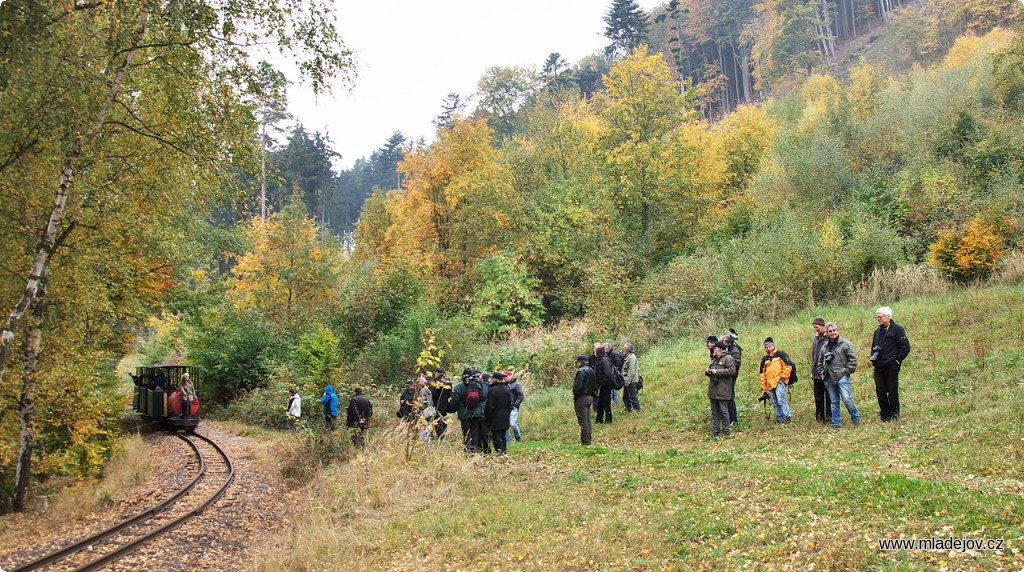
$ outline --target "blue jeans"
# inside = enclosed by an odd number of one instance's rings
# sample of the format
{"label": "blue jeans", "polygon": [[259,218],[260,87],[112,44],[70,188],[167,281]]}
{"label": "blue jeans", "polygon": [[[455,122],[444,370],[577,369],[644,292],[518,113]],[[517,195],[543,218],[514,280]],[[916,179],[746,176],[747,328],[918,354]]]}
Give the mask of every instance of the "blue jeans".
{"label": "blue jeans", "polygon": [[850,376],[846,375],[837,382],[827,378],[824,381],[827,390],[831,400],[831,419],[833,427],[837,428],[841,426],[841,414],[840,401],[844,404],[851,417],[852,423],[859,423],[861,418],[852,397]]}
{"label": "blue jeans", "polygon": [[791,418],[791,413],[789,405],[786,399],[786,383],[780,382],[775,389],[769,391],[772,400],[776,418],[777,421],[783,421]]}
{"label": "blue jeans", "polygon": [[611,400],[612,404],[618,404],[619,402],[619,390],[615,389],[612,389],[611,394]]}
{"label": "blue jeans", "polygon": [[506,432],[506,442],[511,440],[512,433],[514,430],[515,438],[517,439],[521,439],[521,433],[520,429],[518,425],[518,408],[513,408],[510,413],[510,428]]}
{"label": "blue jeans", "polygon": [[623,391],[623,397],[626,411],[634,410],[641,411],[641,408],[638,397],[638,392],[634,383],[629,385],[625,385]]}

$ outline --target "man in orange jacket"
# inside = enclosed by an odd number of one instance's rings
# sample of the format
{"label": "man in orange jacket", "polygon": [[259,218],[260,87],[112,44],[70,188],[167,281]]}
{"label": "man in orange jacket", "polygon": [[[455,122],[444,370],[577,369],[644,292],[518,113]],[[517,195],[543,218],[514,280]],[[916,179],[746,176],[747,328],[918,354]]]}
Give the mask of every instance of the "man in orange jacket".
{"label": "man in orange jacket", "polygon": [[760,378],[762,390],[770,396],[772,400],[777,423],[790,423],[792,418],[790,409],[786,396],[786,391],[792,369],[792,363],[788,356],[785,352],[776,349],[773,339],[769,337],[764,340],[764,346],[766,354],[761,360]]}

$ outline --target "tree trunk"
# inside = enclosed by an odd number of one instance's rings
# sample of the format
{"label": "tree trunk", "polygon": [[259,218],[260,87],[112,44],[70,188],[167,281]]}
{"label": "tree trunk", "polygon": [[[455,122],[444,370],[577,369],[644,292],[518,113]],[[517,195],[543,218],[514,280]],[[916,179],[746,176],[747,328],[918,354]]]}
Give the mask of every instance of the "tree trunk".
{"label": "tree trunk", "polygon": [[752,91],[750,72],[749,53],[744,52],[742,59],[742,76],[744,100],[747,104],[751,103]]}
{"label": "tree trunk", "polygon": [[48,268],[40,279],[38,290],[30,309],[30,326],[25,345],[25,362],[24,375],[18,401],[20,426],[19,453],[17,459],[13,508],[14,512],[24,512],[27,508],[28,493],[30,488],[31,464],[36,432],[34,415],[35,411],[34,392],[38,377],[38,359],[40,351],[45,303],[45,285],[48,272]]}
{"label": "tree trunk", "polygon": [[0,380],[2,380],[12,352],[16,329],[24,316],[26,310],[36,298],[39,286],[40,277],[46,273],[50,259],[54,252],[60,227],[77,168],[76,164],[84,148],[98,136],[119,94],[131,65],[138,53],[146,28],[148,12],[144,9],[139,16],[137,29],[123,63],[111,84],[94,122],[86,132],[78,136],[65,156],[61,171],[59,183],[54,195],[54,205],[49,216],[45,230],[39,242],[23,294],[9,314],[8,319],[0,336]]}

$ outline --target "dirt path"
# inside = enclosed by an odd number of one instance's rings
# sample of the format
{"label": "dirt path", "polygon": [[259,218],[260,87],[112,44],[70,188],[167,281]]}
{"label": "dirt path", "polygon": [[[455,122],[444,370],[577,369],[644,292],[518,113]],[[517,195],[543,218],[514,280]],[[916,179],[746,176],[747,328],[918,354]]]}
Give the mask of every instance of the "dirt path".
{"label": "dirt path", "polygon": [[[213,506],[178,529],[106,568],[110,570],[242,570],[255,568],[254,547],[273,535],[279,535],[291,525],[290,507],[294,506],[291,497],[271,474],[262,468],[253,454],[255,443],[249,438],[236,436],[204,424],[198,431],[217,442],[231,458],[235,467],[235,479],[222,498]],[[122,500],[92,512],[80,520],[53,525],[37,534],[11,542],[0,542],[0,566],[9,570],[48,551],[76,540],[157,503],[179,489],[193,474],[191,470],[182,469],[181,457],[188,454],[187,446],[181,441],[163,432],[145,436],[151,470],[146,479]]]}

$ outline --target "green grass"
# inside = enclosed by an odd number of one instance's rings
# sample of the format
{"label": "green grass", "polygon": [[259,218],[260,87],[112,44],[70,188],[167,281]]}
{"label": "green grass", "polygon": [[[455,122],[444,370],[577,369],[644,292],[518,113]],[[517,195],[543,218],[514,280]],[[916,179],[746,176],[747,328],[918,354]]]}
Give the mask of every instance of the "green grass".
{"label": "green grass", "polygon": [[[709,570],[713,569],[916,570],[938,569],[1019,570],[1024,564],[1024,302],[1024,287],[998,287],[902,301],[894,307],[896,320],[906,327],[914,349],[901,374],[902,420],[892,424],[880,423],[869,365],[854,375],[854,396],[865,423],[837,431],[815,424],[807,355],[811,317],[819,312],[837,323],[865,363],[874,322],[874,307],[823,308],[773,325],[748,324],[740,328],[745,354],[738,391],[742,420],[737,438],[709,440],[710,421],[703,370],[708,355],[702,340],[675,340],[638,353],[647,388],[640,394],[644,412],[627,416],[617,407],[613,426],[595,425],[594,447],[580,447],[568,385],[529,393],[520,418],[526,440],[510,445],[510,457],[466,459],[454,442],[416,453],[409,478],[383,480],[389,500],[355,510],[353,517],[333,520],[315,535],[300,530],[288,543],[309,547],[307,557],[266,562],[267,569],[321,569],[360,564],[363,569]],[[784,427],[766,420],[756,401],[760,388],[755,380],[761,340],[770,335],[798,361],[802,380],[792,388],[794,423]],[[1006,539],[1002,553],[879,552],[878,538],[924,538],[934,536]],[[339,479],[334,490],[372,486],[352,477],[353,467],[336,467],[326,478]],[[324,545],[352,546],[352,550],[324,550]]]}

